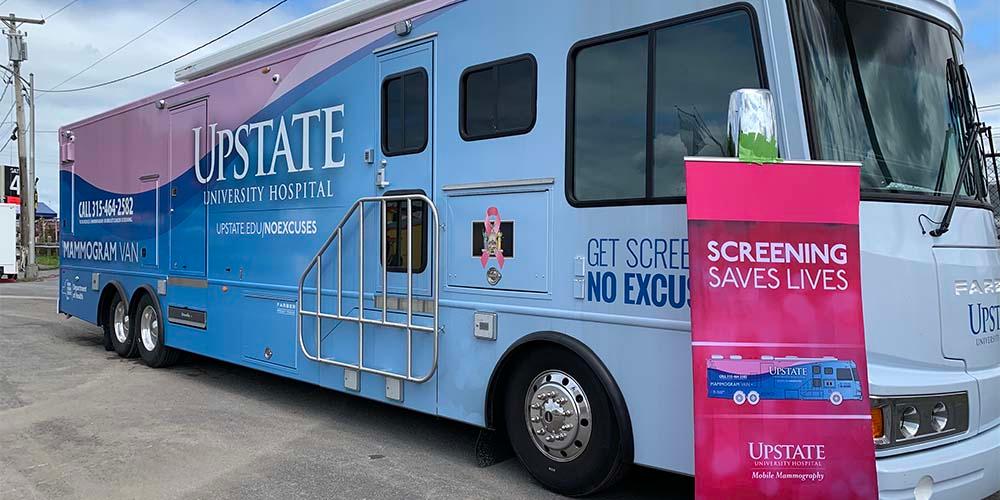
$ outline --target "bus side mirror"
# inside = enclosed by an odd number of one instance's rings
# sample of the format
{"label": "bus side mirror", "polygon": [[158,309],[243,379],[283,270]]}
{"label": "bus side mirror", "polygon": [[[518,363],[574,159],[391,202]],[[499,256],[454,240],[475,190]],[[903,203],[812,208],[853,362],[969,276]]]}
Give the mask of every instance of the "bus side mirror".
{"label": "bus side mirror", "polygon": [[778,158],[777,127],[775,110],[771,91],[764,89],[738,89],[730,95],[728,114],[726,155],[732,157],[738,157],[741,161],[758,163],[775,162]]}

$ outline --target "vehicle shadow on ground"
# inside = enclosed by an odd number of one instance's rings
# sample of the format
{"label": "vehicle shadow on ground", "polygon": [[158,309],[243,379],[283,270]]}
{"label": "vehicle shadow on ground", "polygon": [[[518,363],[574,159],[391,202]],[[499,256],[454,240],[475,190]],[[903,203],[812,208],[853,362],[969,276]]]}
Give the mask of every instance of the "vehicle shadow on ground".
{"label": "vehicle shadow on ground", "polygon": [[[477,466],[475,446],[480,429],[466,424],[398,408],[388,404],[351,395],[193,354],[185,354],[177,365],[166,370],[193,383],[208,385],[211,390],[234,394],[273,408],[337,426],[349,425],[360,435],[371,436],[373,441],[415,448],[430,449],[444,459],[457,464],[466,463],[471,469]],[[636,498],[693,498],[694,478],[635,466],[618,486],[590,498],[605,499]],[[500,463],[480,469],[484,475],[508,481],[518,481],[537,489],[534,496],[548,496],[513,457]],[[103,350],[100,334],[82,333],[66,339],[81,345],[90,345],[110,360],[139,364],[139,359],[123,359]]]}

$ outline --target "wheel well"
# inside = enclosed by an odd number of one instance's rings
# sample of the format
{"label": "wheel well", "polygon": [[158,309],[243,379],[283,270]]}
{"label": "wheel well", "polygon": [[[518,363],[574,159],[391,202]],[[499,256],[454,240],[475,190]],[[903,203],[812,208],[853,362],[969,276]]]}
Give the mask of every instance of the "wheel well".
{"label": "wheel well", "polygon": [[97,316],[97,325],[102,326],[107,325],[110,302],[114,296],[116,294],[120,295],[125,302],[129,299],[121,284],[116,281],[113,281],[106,284],[99,298]]}
{"label": "wheel well", "polygon": [[501,415],[503,395],[509,378],[508,373],[516,367],[518,359],[541,346],[556,346],[580,357],[592,370],[602,383],[612,403],[612,409],[620,421],[628,441],[627,445],[631,457],[632,443],[632,432],[630,416],[623,396],[619,387],[605,365],[591,349],[577,339],[558,332],[545,331],[533,333],[522,338],[510,346],[501,357],[491,376],[487,389],[485,405],[485,423],[488,428],[502,430],[504,419],[496,415]]}
{"label": "wheel well", "polygon": [[158,300],[156,294],[149,285],[143,285],[136,289],[129,303],[130,316],[135,317],[139,302],[143,296],[148,296],[153,304],[160,318],[163,318],[162,314],[160,310],[160,305]]}

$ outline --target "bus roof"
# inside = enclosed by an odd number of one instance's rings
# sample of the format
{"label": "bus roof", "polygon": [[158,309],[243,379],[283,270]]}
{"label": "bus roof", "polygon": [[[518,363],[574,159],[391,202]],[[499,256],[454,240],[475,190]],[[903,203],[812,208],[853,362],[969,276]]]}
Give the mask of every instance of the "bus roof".
{"label": "bus roof", "polygon": [[354,25],[386,13],[418,2],[420,0],[344,0],[234,46],[198,59],[175,70],[175,80],[179,82],[187,82],[240,64],[300,42]]}
{"label": "bus roof", "polygon": [[[421,0],[343,0],[337,3],[234,46],[196,60],[175,70],[175,81],[187,82],[237,65],[317,36],[321,36],[370,19],[399,8],[416,3]],[[934,16],[962,33],[962,26],[954,0],[890,0],[895,4]]]}
{"label": "bus roof", "polygon": [[936,18],[952,27],[956,31],[960,34],[963,34],[963,28],[961,20],[959,16],[955,0],[889,0],[893,3],[905,8],[924,13]]}

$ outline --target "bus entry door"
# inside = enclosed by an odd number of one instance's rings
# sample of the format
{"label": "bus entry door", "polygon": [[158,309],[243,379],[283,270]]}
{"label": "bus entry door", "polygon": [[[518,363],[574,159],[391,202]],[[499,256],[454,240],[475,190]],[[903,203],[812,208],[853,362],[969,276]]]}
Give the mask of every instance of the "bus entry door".
{"label": "bus entry door", "polygon": [[170,186],[168,195],[169,217],[169,274],[204,277],[206,269],[206,244],[207,214],[203,198],[205,186],[197,180],[194,170],[196,161],[201,162],[209,161],[207,155],[207,116],[208,108],[207,99],[170,110],[169,165]]}
{"label": "bus entry door", "polygon": [[[410,408],[434,413],[437,403],[437,377],[421,382],[403,380],[407,375],[417,380],[434,370],[434,337],[430,332],[406,328],[407,323],[433,331],[434,319],[433,225],[438,223],[427,200],[432,198],[434,41],[430,40],[378,52],[375,79],[375,165],[372,173],[377,197],[408,196],[364,205],[364,279],[366,295],[362,314],[366,321],[361,349],[365,367],[403,376],[395,378],[376,373],[361,372],[358,391],[371,397],[399,402]],[[346,359],[357,358],[356,325],[342,324],[323,342],[322,351]]]}
{"label": "bus entry door", "polygon": [[[433,69],[434,39],[392,50],[378,55],[379,109],[376,119],[378,141],[374,179],[377,193],[382,196],[417,194],[432,196],[433,159],[433,144],[434,74]],[[408,213],[408,203],[404,201],[387,202],[385,235],[380,234],[381,228],[374,233],[385,239],[388,293],[405,299],[408,288],[407,266],[412,262],[412,289],[414,295],[426,298],[431,295],[432,277],[430,229],[428,225],[433,222],[429,207],[417,201],[412,201],[412,213]],[[380,261],[378,267],[366,270],[376,271],[379,292],[384,285]],[[413,253],[409,256],[409,246],[412,241]]]}

